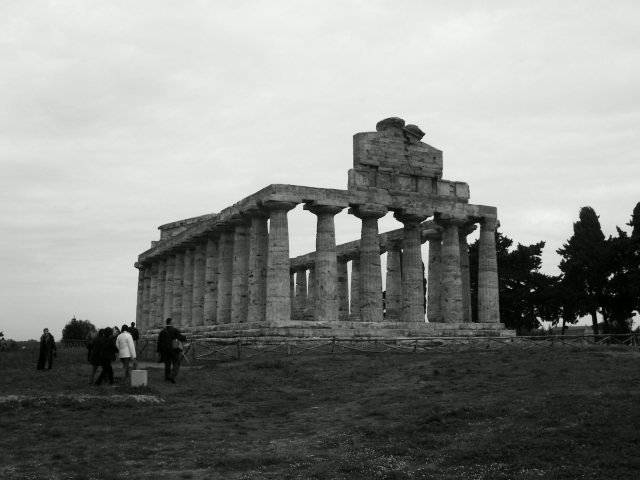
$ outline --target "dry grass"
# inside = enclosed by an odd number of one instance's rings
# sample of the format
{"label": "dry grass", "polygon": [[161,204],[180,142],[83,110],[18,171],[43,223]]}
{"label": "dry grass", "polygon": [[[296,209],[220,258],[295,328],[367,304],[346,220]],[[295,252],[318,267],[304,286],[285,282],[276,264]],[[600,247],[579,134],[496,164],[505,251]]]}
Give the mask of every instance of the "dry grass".
{"label": "dry grass", "polygon": [[3,352],[0,357],[0,479],[210,479],[541,479],[638,479],[640,434],[640,354],[623,350],[578,350],[567,347],[536,352],[515,350],[451,354],[316,355],[202,365],[182,370],[176,386],[163,382],[160,368],[150,368],[148,388],[88,386],[89,367],[80,351],[61,350],[52,371],[36,371],[34,350]]}

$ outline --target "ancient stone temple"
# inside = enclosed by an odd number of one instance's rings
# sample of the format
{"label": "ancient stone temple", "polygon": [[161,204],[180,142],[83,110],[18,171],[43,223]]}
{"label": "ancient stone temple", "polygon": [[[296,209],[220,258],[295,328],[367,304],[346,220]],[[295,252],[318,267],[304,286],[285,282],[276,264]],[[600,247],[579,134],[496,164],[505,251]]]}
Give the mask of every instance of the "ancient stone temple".
{"label": "ancient stone temple", "polygon": [[[442,179],[443,152],[421,141],[425,133],[397,117],[379,121],[375,132],[357,133],[353,139],[353,168],[349,170],[347,190],[272,184],[219,212],[162,225],[160,240],[139,256],[135,265],[139,272],[136,319],[143,332],[160,328],[166,317],[172,317],[174,325],[200,336],[364,336],[511,335],[500,322],[495,237],[497,208],[471,204],[468,184]],[[290,259],[288,212],[299,204],[317,219],[316,251]],[[470,272],[467,236],[480,225],[478,279],[478,323],[471,322]],[[346,208],[361,228],[360,239],[336,246],[334,216]],[[390,212],[404,227],[387,233],[379,233],[378,220]],[[387,253],[384,296],[381,255]],[[428,241],[428,258],[422,258],[422,246]],[[425,313],[425,275],[427,284]]]}

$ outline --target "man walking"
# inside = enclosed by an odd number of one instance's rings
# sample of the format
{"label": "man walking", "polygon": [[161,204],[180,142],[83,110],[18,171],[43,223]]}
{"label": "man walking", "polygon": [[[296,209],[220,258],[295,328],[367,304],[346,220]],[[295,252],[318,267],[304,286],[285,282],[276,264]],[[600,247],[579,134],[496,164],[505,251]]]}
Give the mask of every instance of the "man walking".
{"label": "man walking", "polygon": [[176,328],[171,325],[172,319],[167,317],[165,328],[160,331],[157,343],[157,351],[160,355],[160,360],[165,364],[165,380],[174,383],[180,369],[181,355],[182,353],[181,342],[186,342],[186,337]]}

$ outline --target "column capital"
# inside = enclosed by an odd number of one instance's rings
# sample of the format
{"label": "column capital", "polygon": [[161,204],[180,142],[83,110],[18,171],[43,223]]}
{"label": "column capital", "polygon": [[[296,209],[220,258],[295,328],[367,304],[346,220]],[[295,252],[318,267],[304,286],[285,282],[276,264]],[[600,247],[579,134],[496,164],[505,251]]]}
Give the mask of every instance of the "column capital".
{"label": "column capital", "polygon": [[430,215],[420,212],[407,210],[403,209],[395,212],[393,217],[404,224],[412,224],[416,225],[422,222],[427,219]]}
{"label": "column capital", "polygon": [[345,207],[336,205],[318,203],[312,202],[313,203],[308,203],[303,206],[303,210],[307,210],[316,215],[324,214],[328,214],[335,215],[341,212]]}
{"label": "column capital", "polygon": [[498,221],[497,217],[483,217],[480,221],[481,228],[482,230],[486,230],[495,231],[500,225],[499,221]]}
{"label": "column capital", "polygon": [[450,214],[446,214],[436,213],[434,219],[436,223],[444,227],[450,226],[454,225],[459,227],[463,226],[469,222],[468,217],[464,216],[459,216]]}
{"label": "column capital", "polygon": [[366,218],[380,218],[386,215],[389,209],[386,206],[377,204],[359,204],[361,205],[356,205],[350,208],[348,212],[361,219]]}
{"label": "column capital", "polygon": [[257,205],[245,209],[243,213],[247,216],[253,218],[255,217],[260,218],[268,218],[269,216],[269,212],[268,210]]}
{"label": "column capital", "polygon": [[261,205],[270,212],[273,211],[287,211],[291,210],[297,206],[297,203],[289,201],[273,200],[267,200],[262,202],[261,201]]}
{"label": "column capital", "polygon": [[460,227],[460,235],[462,240],[463,236],[465,237],[477,230],[477,225],[474,224],[476,223],[471,222],[467,222]]}

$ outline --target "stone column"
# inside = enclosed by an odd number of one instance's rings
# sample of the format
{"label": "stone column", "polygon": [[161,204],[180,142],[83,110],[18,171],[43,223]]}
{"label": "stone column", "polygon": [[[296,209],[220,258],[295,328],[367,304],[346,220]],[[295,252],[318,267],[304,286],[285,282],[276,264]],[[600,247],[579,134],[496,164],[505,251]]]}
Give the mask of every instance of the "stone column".
{"label": "stone column", "polygon": [[218,251],[219,256],[218,265],[218,281],[217,316],[217,320],[219,324],[231,323],[232,288],[233,266],[233,245],[234,231],[229,227],[227,227],[221,232]]}
{"label": "stone column", "polygon": [[193,292],[194,266],[194,251],[193,247],[185,249],[184,260],[183,283],[182,312],[181,326],[189,326],[193,325],[192,318]]}
{"label": "stone column", "polygon": [[429,323],[439,323],[443,322],[441,306],[441,260],[442,242],[441,233],[435,238],[430,238],[429,243],[428,283],[427,315]]}
{"label": "stone column", "polygon": [[157,325],[159,312],[158,309],[158,261],[154,260],[151,264],[150,273],[150,284],[149,307],[149,326]]}
{"label": "stone column", "polygon": [[386,292],[385,298],[386,310],[385,320],[399,322],[402,317],[402,269],[401,265],[402,260],[401,243],[392,241],[389,245],[387,252]]}
{"label": "stone column", "polygon": [[235,222],[233,245],[232,289],[231,320],[232,323],[243,323],[247,321],[248,307],[248,282],[249,260],[249,237],[250,225],[247,220],[243,218],[238,218]]}
{"label": "stone column", "polygon": [[152,325],[151,320],[151,265],[147,263],[144,266],[144,280],[143,303],[143,320],[142,324],[148,329]]}
{"label": "stone column", "polygon": [[462,287],[463,309],[463,322],[468,323],[472,321],[471,289],[470,276],[469,251],[467,240],[467,236],[474,231],[476,227],[472,223],[468,223],[460,227],[459,232],[460,258]]}
{"label": "stone column", "polygon": [[347,321],[349,318],[349,282],[347,258],[338,258],[337,265],[337,286],[338,290],[339,318],[340,321]]}
{"label": "stone column", "polygon": [[169,255],[166,259],[166,273],[164,293],[164,305],[163,314],[161,319],[163,324],[165,319],[172,316],[173,304],[174,279],[175,267],[175,255]]}
{"label": "stone column", "polygon": [[478,321],[481,323],[494,323],[500,321],[499,302],[499,290],[495,236],[495,232],[498,224],[496,218],[485,217],[481,222],[479,245],[478,284]]}
{"label": "stone column", "polygon": [[267,278],[266,321],[271,322],[290,320],[291,314],[290,278],[289,243],[287,212],[297,205],[292,202],[269,200],[262,205],[270,212],[270,227],[268,241]]}
{"label": "stone column", "polygon": [[384,216],[387,212],[387,208],[381,205],[367,204],[351,208],[349,212],[360,218],[362,222],[360,246],[360,314],[363,322],[383,322],[382,299],[382,285],[378,223],[378,219]]}
{"label": "stone column", "polygon": [[205,255],[205,287],[203,313],[205,325],[211,325],[217,323],[217,284],[218,262],[218,245],[216,236],[212,236],[207,239]]}
{"label": "stone column", "polygon": [[421,230],[420,223],[426,219],[429,215],[416,213],[400,212],[395,214],[396,219],[403,223],[403,237],[402,244],[403,248],[402,263],[402,289],[403,293],[402,310],[402,319],[405,322],[418,323],[424,323],[425,319],[424,302],[424,290],[423,292],[424,278],[421,248]]}
{"label": "stone column", "polygon": [[176,252],[174,266],[174,282],[173,293],[172,316],[173,325],[180,325],[182,322],[182,304],[183,292],[184,270],[184,251]]}
{"label": "stone column", "polygon": [[332,205],[308,204],[303,207],[317,216],[316,246],[315,259],[315,286],[314,297],[315,301],[314,320],[334,322],[339,320],[339,308],[337,284],[337,262],[334,215],[342,211],[344,207]]}
{"label": "stone column", "polygon": [[350,321],[361,321],[360,310],[360,264],[359,253],[357,258],[352,259],[351,271],[350,308]]}
{"label": "stone column", "polygon": [[158,261],[158,287],[157,300],[156,323],[162,324],[163,322],[166,279],[166,258],[160,258]]}
{"label": "stone column", "polygon": [[437,219],[438,223],[444,227],[441,257],[441,305],[444,322],[449,323],[461,323],[463,320],[463,306],[459,240],[459,227],[465,221],[448,216],[441,215]]}
{"label": "stone column", "polygon": [[249,242],[249,257],[248,300],[248,312],[247,314],[249,321],[264,322],[266,313],[267,258],[268,256],[268,212],[256,208],[254,209],[249,209],[247,213],[251,218],[251,224]]}
{"label": "stone column", "polygon": [[295,294],[292,314],[292,318],[297,319],[302,319],[304,318],[307,301],[307,274],[306,267],[296,269],[295,280]]}
{"label": "stone column", "polygon": [[193,285],[192,308],[192,317],[191,326],[200,326],[204,325],[204,302],[205,284],[206,262],[206,243],[200,241],[195,247],[194,252],[193,271]]}
{"label": "stone column", "polygon": [[136,262],[134,266],[138,271],[137,301],[136,304],[136,314],[135,321],[137,326],[141,329],[144,327],[143,305],[144,301],[144,266]]}
{"label": "stone column", "polygon": [[308,278],[307,295],[307,299],[305,304],[304,319],[307,320],[313,320],[315,313],[316,285],[316,271],[315,264],[311,264],[308,269]]}

